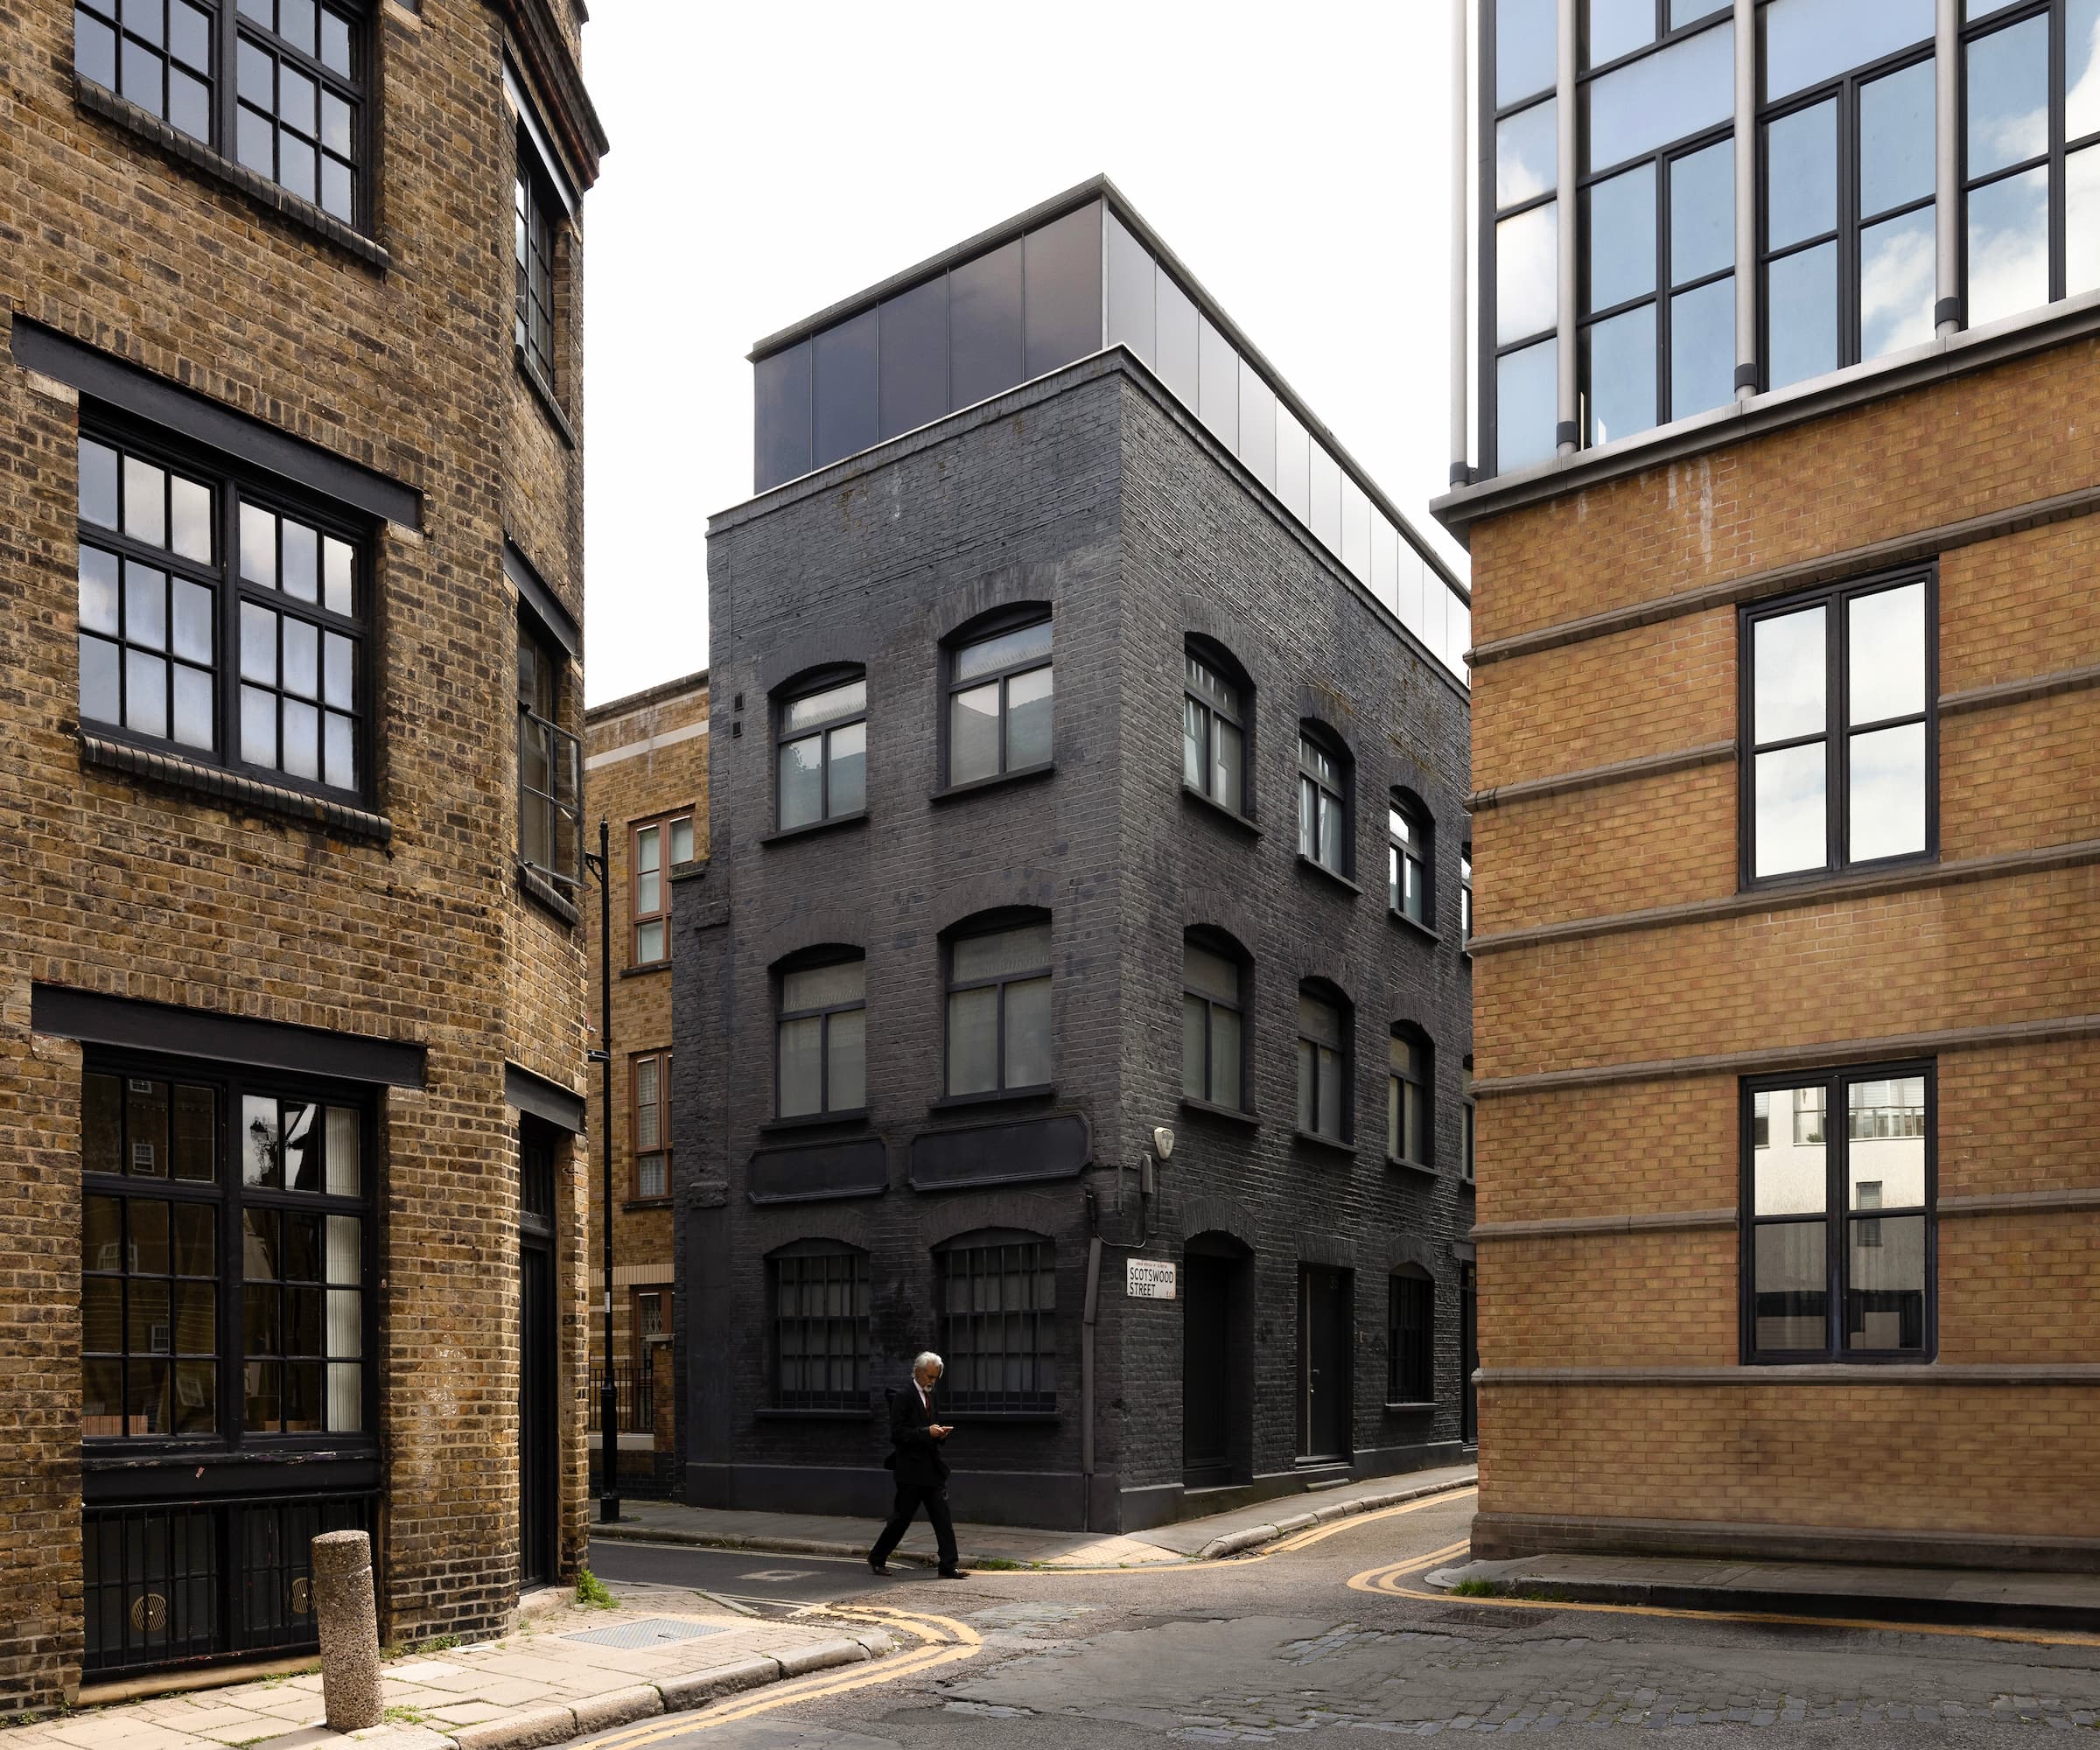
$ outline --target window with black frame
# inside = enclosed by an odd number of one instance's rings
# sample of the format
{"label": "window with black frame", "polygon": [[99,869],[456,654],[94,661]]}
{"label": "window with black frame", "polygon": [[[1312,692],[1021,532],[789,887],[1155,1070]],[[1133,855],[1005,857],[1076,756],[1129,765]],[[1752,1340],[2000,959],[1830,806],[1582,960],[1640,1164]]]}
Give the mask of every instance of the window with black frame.
{"label": "window with black frame", "polygon": [[1460,1074],[1461,1116],[1463,1128],[1461,1163],[1462,1178],[1467,1185],[1474,1184],[1476,1178],[1477,1103],[1474,1093],[1474,1073],[1473,1060],[1470,1054],[1463,1060]]}
{"label": "window with black frame", "polygon": [[518,627],[516,674],[518,725],[519,858],[525,869],[571,892],[582,884],[581,742],[559,722],[564,705],[566,662],[564,654],[521,616]]}
{"label": "window with black frame", "polygon": [[831,958],[787,967],[779,973],[779,1010],[776,1028],[776,1115],[781,1118],[834,1116],[859,1113],[865,1106],[866,961],[860,956],[841,956],[835,952]]}
{"label": "window with black frame", "polygon": [[1184,1096],[1203,1103],[1237,1110],[1244,1108],[1243,1059],[1245,1050],[1243,964],[1221,938],[1190,935],[1184,945],[1182,1054]]}
{"label": "window with black frame", "polygon": [[1432,1171],[1434,1166],[1432,1109],[1433,1056],[1432,1046],[1419,1030],[1405,1023],[1395,1026],[1389,1040],[1388,1156],[1392,1161]]}
{"label": "window with black frame", "polygon": [[784,830],[862,814],[866,808],[867,692],[865,675],[836,676],[788,694],[777,706],[776,817],[778,830]]}
{"label": "window with black frame", "polygon": [[797,1242],[772,1253],[767,1261],[773,1292],[774,1404],[781,1410],[865,1410],[869,1404],[871,1282],[867,1254],[830,1242]]}
{"label": "window with black frame", "polygon": [[1765,388],[1775,388],[1934,339],[1936,305],[1935,9],[1931,0],[1889,0],[1873,6],[1830,6],[1825,0],[1766,0],[1759,13],[1762,42],[1760,131],[1762,157],[1760,236]]}
{"label": "window with black frame", "polygon": [[346,225],[363,220],[368,15],[364,4],[323,4],[317,0],[78,0],[74,12],[76,72]]}
{"label": "window with black frame", "polygon": [[1046,1413],[1057,1409],[1054,1250],[1050,1242],[1038,1235],[1010,1230],[981,1230],[946,1243],[935,1251],[940,1317],[939,1348],[947,1366],[939,1386],[939,1401],[950,1410],[981,1413]]}
{"label": "window with black frame", "polygon": [[225,469],[200,454],[183,454],[140,435],[100,429],[79,438],[78,607],[80,722],[287,787],[360,801],[367,787],[366,668],[369,648],[368,530]]}
{"label": "window with black frame", "polygon": [[1746,1209],[1743,1352],[1748,1361],[1927,1360],[1933,1348],[1933,1074],[1930,1064],[1910,1064],[1760,1079],[1744,1085]]}
{"label": "window with black frame", "polygon": [[1217,656],[1193,647],[1185,652],[1183,714],[1184,784],[1236,816],[1248,814],[1245,788],[1245,742],[1248,717],[1246,690]]}
{"label": "window with black frame", "polygon": [[954,935],[947,943],[946,1093],[950,1097],[1041,1090],[1054,1080],[1051,923],[1045,915],[1004,926]]}
{"label": "window with black frame", "polygon": [[1046,766],[1053,758],[1053,622],[1046,613],[955,645],[948,654],[948,782],[953,787]]}
{"label": "window with black frame", "polygon": [[1474,875],[1472,843],[1468,841],[1461,847],[1460,864],[1460,894],[1461,948],[1469,948],[1474,934]]}
{"label": "window with black frame", "polygon": [[2100,0],[1965,0],[1964,181],[1965,212],[1965,320],[1973,327],[2100,286]]}
{"label": "window with black frame", "polygon": [[1580,355],[1585,444],[1600,444],[1726,403],[1734,393],[1735,355],[1733,78],[1734,36],[1728,0],[1587,0],[1580,90],[1586,150],[1581,176]]}
{"label": "window with black frame", "polygon": [[1297,1128],[1302,1134],[1334,1143],[1347,1143],[1351,1128],[1349,1010],[1339,993],[1321,982],[1309,981],[1300,987],[1298,1006],[1297,1047]]}
{"label": "window with black frame", "polygon": [[1349,864],[1348,760],[1340,746],[1323,729],[1309,724],[1301,726],[1298,746],[1298,856],[1334,874],[1347,876]]}
{"label": "window with black frame", "polygon": [[1435,1394],[1434,1342],[1434,1283],[1424,1270],[1409,1264],[1393,1271],[1389,1277],[1386,1402],[1390,1404],[1414,1404],[1432,1403]]}
{"label": "window with black frame", "polygon": [[1432,820],[1427,808],[1410,792],[1396,789],[1389,799],[1388,896],[1390,912],[1425,928],[1434,928],[1433,886],[1433,841]]}
{"label": "window with black frame", "polygon": [[518,355],[550,394],[556,385],[555,297],[558,203],[546,187],[536,158],[521,135],[514,183],[514,339]]}
{"label": "window with black frame", "polygon": [[1493,195],[1482,194],[1490,220],[1485,225],[1481,361],[1484,375],[1483,459],[1488,472],[1511,472],[1552,458],[1558,439],[1558,263],[1561,217],[1557,199],[1558,154],[1555,0],[1495,0],[1484,8],[1486,105],[1494,118]]}
{"label": "window with black frame", "polygon": [[1930,573],[1837,586],[1745,609],[1742,620],[1746,780],[1743,786],[1744,877],[1749,881],[1834,871],[1932,854],[1936,844],[1936,656],[1935,582]]}

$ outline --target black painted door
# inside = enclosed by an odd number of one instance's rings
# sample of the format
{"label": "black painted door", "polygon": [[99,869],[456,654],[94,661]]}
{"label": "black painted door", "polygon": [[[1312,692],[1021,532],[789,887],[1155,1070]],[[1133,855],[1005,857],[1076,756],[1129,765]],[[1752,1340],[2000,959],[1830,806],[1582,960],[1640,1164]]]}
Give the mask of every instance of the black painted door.
{"label": "black painted door", "polygon": [[1351,1416],[1349,1275],[1347,1271],[1319,1266],[1304,1266],[1301,1274],[1300,1316],[1303,1456],[1311,1459],[1346,1458],[1350,1449]]}
{"label": "black painted door", "polygon": [[1229,1362],[1230,1300],[1236,1260],[1190,1253],[1185,1256],[1183,1418],[1185,1482],[1191,1488],[1218,1486],[1232,1480],[1231,1452],[1234,1402]]}
{"label": "black painted door", "polygon": [[528,1124],[523,1143],[521,1221],[520,1374],[519,1416],[520,1582],[522,1588],[550,1583],[556,1578],[558,1501],[556,1418],[557,1348],[552,1232],[552,1149]]}

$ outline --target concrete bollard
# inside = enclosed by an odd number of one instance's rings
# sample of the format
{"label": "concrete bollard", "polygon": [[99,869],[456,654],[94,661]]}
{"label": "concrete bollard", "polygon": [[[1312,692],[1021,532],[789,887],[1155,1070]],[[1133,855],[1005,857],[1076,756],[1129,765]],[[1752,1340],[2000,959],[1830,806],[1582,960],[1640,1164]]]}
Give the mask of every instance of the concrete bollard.
{"label": "concrete bollard", "polygon": [[368,1534],[354,1530],[318,1534],[311,1541],[313,1602],[318,1624],[326,1720],[330,1730],[346,1733],[381,1724],[382,1704],[374,1582]]}

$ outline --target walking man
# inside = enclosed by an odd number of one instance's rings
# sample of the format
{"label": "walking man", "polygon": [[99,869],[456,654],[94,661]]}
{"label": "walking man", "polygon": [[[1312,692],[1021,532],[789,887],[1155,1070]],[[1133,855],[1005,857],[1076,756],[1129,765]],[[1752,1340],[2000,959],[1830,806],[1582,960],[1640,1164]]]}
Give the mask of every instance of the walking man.
{"label": "walking man", "polygon": [[887,1393],[892,1452],[883,1462],[896,1474],[892,1513],[867,1558],[872,1572],[886,1577],[887,1558],[905,1533],[921,1503],[937,1539],[940,1578],[962,1578],[946,1490],[949,1469],[941,1450],[952,1428],[933,1421],[930,1394],[945,1368],[941,1356],[925,1351],[913,1363],[911,1390]]}

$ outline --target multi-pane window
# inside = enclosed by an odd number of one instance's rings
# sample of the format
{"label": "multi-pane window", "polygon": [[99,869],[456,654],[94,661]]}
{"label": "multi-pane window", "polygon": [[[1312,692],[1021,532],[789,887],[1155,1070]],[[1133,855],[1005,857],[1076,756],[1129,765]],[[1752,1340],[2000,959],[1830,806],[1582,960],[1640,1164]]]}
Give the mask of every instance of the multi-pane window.
{"label": "multi-pane window", "polygon": [[1322,989],[1304,988],[1298,997],[1297,1039],[1297,1127],[1302,1132],[1335,1141],[1347,1141],[1349,1123],[1348,1019],[1345,1009]]}
{"label": "multi-pane window", "polygon": [[634,827],[632,841],[634,962],[636,966],[659,963],[669,957],[670,906],[668,872],[693,859],[695,847],[693,816],[683,815]]}
{"label": "multi-pane window", "polygon": [[1046,919],[1003,929],[957,937],[949,942],[946,1032],[947,1092],[950,1096],[1044,1087],[1053,1082],[1051,926]]}
{"label": "multi-pane window", "polygon": [[1464,1180],[1470,1185],[1476,1179],[1476,1139],[1477,1104],[1473,1092],[1474,1074],[1472,1061],[1469,1056],[1463,1063],[1460,1073],[1462,1135],[1461,1170]]}
{"label": "multi-pane window", "polygon": [[1388,892],[1390,910],[1427,928],[1433,923],[1431,875],[1432,852],[1431,827],[1427,812],[1410,797],[1396,791],[1389,802]]}
{"label": "multi-pane window", "polygon": [[1935,704],[1934,591],[1930,577],[1913,577],[1828,590],[1745,611],[1746,754],[1745,873],[1750,879],[1833,870],[1926,853],[1934,837]]}
{"label": "multi-pane window", "polygon": [[776,1031],[777,1115],[783,1118],[857,1112],[865,1107],[865,961],[858,956],[781,972],[780,979],[780,1008]]}
{"label": "multi-pane window", "polygon": [[668,1106],[673,1057],[668,1051],[638,1055],[630,1060],[630,1073],[633,1172],[630,1194],[637,1200],[661,1199],[668,1196],[671,1158]]}
{"label": "multi-pane window", "polygon": [[1474,932],[1474,875],[1471,844],[1469,841],[1462,847],[1460,864],[1460,933],[1462,944],[1469,944]]}
{"label": "multi-pane window", "polygon": [[366,1428],[366,1201],[362,1109],[350,1101],[149,1068],[92,1065],[83,1075],[82,1433],[87,1438],[356,1434]]}
{"label": "multi-pane window", "polygon": [[1234,813],[1245,815],[1244,758],[1245,715],[1242,689],[1225,675],[1219,664],[1192,651],[1185,654],[1184,735],[1184,783]]}
{"label": "multi-pane window", "polygon": [[361,8],[292,0],[76,0],[75,67],[83,75],[346,223],[358,222],[364,132],[366,24]]}
{"label": "multi-pane window", "polygon": [[517,351],[544,384],[555,384],[554,301],[555,228],[552,205],[524,146],[521,144],[514,184],[514,251],[515,275],[514,335]]}
{"label": "multi-pane window", "polygon": [[1433,1137],[1432,1123],[1432,1051],[1428,1044],[1410,1031],[1395,1029],[1389,1041],[1388,1155],[1392,1159],[1421,1167],[1433,1167]]}
{"label": "multi-pane window", "polygon": [[1584,443],[1599,444],[1726,403],[1733,393],[1735,334],[1732,105],[1733,31],[1726,4],[1686,0],[1587,0],[1585,67],[1580,88],[1586,126],[1580,297]]}
{"label": "multi-pane window", "polygon": [[1298,745],[1298,855],[1337,874],[1346,874],[1348,838],[1345,773],[1341,755],[1323,739],[1301,731]]}
{"label": "multi-pane window", "polygon": [[864,676],[786,699],[780,707],[777,736],[777,823],[781,830],[861,813],[866,807],[867,692]]}
{"label": "multi-pane window", "polygon": [[1389,1276],[1387,1331],[1388,1341],[1387,1402],[1392,1404],[1426,1404],[1434,1398],[1434,1284],[1425,1271],[1410,1264]]}
{"label": "multi-pane window", "polygon": [[1184,947],[1182,1057],[1184,1093],[1188,1098],[1236,1110],[1243,1106],[1244,1019],[1242,965],[1235,959],[1192,940]]}
{"label": "multi-pane window", "polygon": [[868,1403],[871,1296],[868,1259],[862,1251],[806,1242],[777,1253],[770,1259],[774,1295],[774,1405],[783,1409],[864,1410]]}
{"label": "multi-pane window", "polygon": [[360,793],[365,754],[363,667],[368,652],[362,552],[354,533],[304,508],[296,511],[220,471],[163,455],[136,440],[81,436],[79,446],[79,646],[81,720],[174,745],[190,757],[327,791]]}
{"label": "multi-pane window", "polygon": [[1513,472],[1548,459],[1556,452],[1558,393],[1557,298],[1560,215],[1557,199],[1558,157],[1555,0],[1493,0],[1491,106],[1494,130],[1490,270],[1486,278],[1491,306],[1480,312],[1483,365],[1489,375],[1482,445],[1490,472]]}
{"label": "multi-pane window", "polygon": [[984,1412],[1046,1412],[1056,1408],[1054,1257],[1051,1242],[1031,1234],[987,1231],[964,1236],[936,1252],[940,1314],[940,1348],[947,1365],[940,1387],[942,1400],[953,1410]]}
{"label": "multi-pane window", "polygon": [[1831,8],[1822,0],[1769,0],[1763,9],[1763,317],[1766,387],[1774,388],[1933,339],[1936,283],[1935,19],[1931,0],[1890,0],[1874,6]]}
{"label": "multi-pane window", "polygon": [[1965,199],[1966,321],[1975,326],[2100,286],[2100,0],[2054,0],[2007,5],[2000,0],[1966,0],[1965,17],[1975,23],[1963,46],[1966,98],[1963,156]]}
{"label": "multi-pane window", "polygon": [[948,732],[948,782],[957,785],[1047,765],[1053,756],[1053,623],[1046,618],[956,647],[951,654]]}
{"label": "multi-pane window", "polygon": [[582,844],[581,748],[578,738],[561,725],[564,662],[559,651],[520,620],[517,645],[517,682],[520,859],[533,872],[570,887],[580,886]]}
{"label": "multi-pane window", "polygon": [[[1929,1066],[1909,1064],[1761,1081],[1745,1088],[1746,1110],[1767,1115],[1764,1136],[1746,1153],[1744,1352],[1748,1360],[1923,1360],[1932,1348],[1932,1077]],[[1843,1114],[1842,1124],[1826,1124],[1829,1113]]]}

